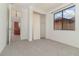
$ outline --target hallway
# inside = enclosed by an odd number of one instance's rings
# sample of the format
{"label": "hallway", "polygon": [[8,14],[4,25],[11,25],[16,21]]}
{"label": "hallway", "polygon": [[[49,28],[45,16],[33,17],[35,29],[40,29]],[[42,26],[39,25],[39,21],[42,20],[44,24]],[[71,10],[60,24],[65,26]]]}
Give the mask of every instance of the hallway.
{"label": "hallway", "polygon": [[22,40],[14,42],[4,48],[3,52],[0,54],[2,56],[64,56],[62,55],[67,56],[79,56],[79,49],[74,47],[69,46],[58,42],[46,39],[42,39],[38,40],[35,40],[31,42],[25,41],[27,40],[24,40],[20,41]]}

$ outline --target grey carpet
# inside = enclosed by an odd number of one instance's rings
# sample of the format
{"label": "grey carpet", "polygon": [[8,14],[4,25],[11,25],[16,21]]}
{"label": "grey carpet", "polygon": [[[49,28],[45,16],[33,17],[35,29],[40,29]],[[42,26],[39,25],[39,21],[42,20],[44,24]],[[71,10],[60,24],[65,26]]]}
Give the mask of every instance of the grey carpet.
{"label": "grey carpet", "polygon": [[35,40],[31,42],[25,41],[27,40],[20,41],[16,41],[5,47],[3,51],[0,55],[3,56],[75,56],[79,55],[79,49],[77,48],[66,45],[52,40],[42,39],[38,40]]}

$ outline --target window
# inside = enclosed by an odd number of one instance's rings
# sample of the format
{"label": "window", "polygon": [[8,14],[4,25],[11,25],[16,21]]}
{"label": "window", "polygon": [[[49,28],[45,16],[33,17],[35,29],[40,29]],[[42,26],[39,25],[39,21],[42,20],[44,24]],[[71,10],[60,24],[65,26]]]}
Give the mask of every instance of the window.
{"label": "window", "polygon": [[75,6],[72,6],[68,8],[58,12],[54,14],[54,29],[57,30],[75,30]]}
{"label": "window", "polygon": [[62,29],[62,22],[61,24],[62,20],[62,12],[61,11],[55,14],[55,22],[54,20],[55,27],[56,31],[57,29],[60,30]]}

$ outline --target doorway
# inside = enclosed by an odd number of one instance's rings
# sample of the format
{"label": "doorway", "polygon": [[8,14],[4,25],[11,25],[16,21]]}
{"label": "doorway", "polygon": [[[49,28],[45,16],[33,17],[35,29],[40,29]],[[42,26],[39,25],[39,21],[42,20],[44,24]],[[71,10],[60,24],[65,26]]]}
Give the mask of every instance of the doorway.
{"label": "doorway", "polygon": [[9,8],[9,41],[8,39],[9,43],[9,44],[16,41],[21,40],[21,18],[20,20],[21,16],[21,11],[20,11],[15,8],[13,8],[13,5],[10,5]]}
{"label": "doorway", "polygon": [[14,42],[20,40],[21,40],[20,37],[20,22],[16,21],[11,22],[13,23],[12,26],[12,34],[11,41]]}
{"label": "doorway", "polygon": [[36,12],[33,12],[33,19],[32,23],[33,21],[32,26],[32,39],[34,40],[41,39],[45,39],[45,14],[41,14]]}
{"label": "doorway", "polygon": [[14,35],[20,35],[20,31],[19,22],[14,22]]}

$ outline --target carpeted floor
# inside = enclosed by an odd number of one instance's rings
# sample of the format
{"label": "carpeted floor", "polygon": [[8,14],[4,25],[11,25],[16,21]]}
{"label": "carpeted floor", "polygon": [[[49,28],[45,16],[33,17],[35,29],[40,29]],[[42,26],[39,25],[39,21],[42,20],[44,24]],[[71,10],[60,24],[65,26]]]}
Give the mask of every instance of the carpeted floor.
{"label": "carpeted floor", "polygon": [[29,42],[25,40],[21,41],[17,41],[10,44],[11,45],[6,46],[2,53],[0,55],[3,56],[77,56],[78,55],[79,57],[79,49],[77,48],[66,45],[52,40],[42,39],[38,40],[37,40],[30,42]]}

